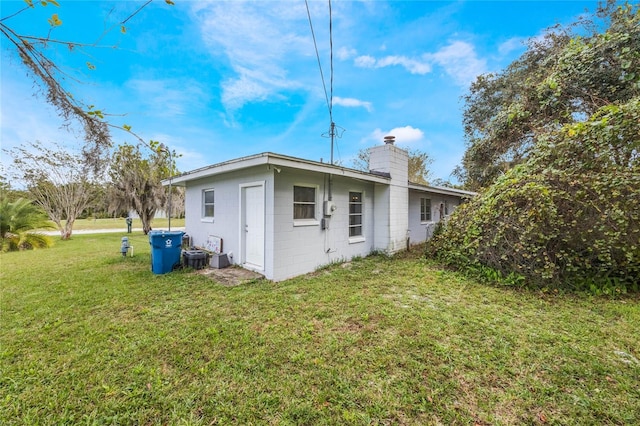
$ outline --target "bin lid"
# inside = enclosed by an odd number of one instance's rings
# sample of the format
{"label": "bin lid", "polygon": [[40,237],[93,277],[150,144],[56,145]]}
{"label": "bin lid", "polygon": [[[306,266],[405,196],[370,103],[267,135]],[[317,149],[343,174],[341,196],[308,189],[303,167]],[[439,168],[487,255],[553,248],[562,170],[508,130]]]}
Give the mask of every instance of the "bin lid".
{"label": "bin lid", "polygon": [[157,230],[153,230],[148,233],[149,241],[163,239],[167,238],[172,239],[181,239],[184,232],[182,231],[171,231]]}
{"label": "bin lid", "polygon": [[182,236],[184,233],[184,231],[177,231],[157,230],[151,230],[148,235],[151,236],[163,235],[166,236]]}

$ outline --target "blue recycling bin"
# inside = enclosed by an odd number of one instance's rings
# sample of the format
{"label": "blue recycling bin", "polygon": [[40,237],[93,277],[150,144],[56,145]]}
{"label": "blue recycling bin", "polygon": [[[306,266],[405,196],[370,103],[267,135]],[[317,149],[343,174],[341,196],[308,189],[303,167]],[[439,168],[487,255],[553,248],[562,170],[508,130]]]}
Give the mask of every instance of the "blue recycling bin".
{"label": "blue recycling bin", "polygon": [[180,260],[182,239],[184,232],[180,231],[165,231],[160,230],[149,232],[149,242],[151,246],[151,269],[154,274],[164,274],[172,271],[176,265],[180,265]]}

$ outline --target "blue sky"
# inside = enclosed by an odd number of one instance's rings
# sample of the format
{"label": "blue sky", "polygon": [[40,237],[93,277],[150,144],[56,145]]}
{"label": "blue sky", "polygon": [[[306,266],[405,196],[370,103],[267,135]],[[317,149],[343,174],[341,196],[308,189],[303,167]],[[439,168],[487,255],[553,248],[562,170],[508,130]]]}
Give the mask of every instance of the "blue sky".
{"label": "blue sky", "polygon": [[[24,34],[45,36],[50,29],[47,20],[55,12],[64,23],[51,31],[51,38],[98,44],[105,47],[69,49],[50,47],[49,54],[71,76],[66,83],[70,93],[112,116],[108,119],[116,125],[126,124],[146,140],[159,140],[182,155],[177,162],[181,172],[242,156],[268,151],[314,160],[330,161],[329,114],[304,1],[221,1],[203,2],[175,0],[175,7],[156,0],[128,22],[123,35],[116,24],[144,2],[130,1],[83,1],[59,0],[60,6],[35,7],[4,22]],[[348,167],[359,150],[382,142],[384,135],[394,134],[399,147],[427,151],[433,159],[432,176],[447,179],[464,152],[461,97],[477,74],[501,70],[525,51],[524,42],[552,25],[570,23],[587,10],[594,11],[597,1],[468,1],[448,2],[426,1],[332,1],[333,68],[333,120],[340,129],[333,158]],[[61,128],[62,121],[37,92],[25,69],[2,38],[1,74],[1,141],[3,150],[34,140],[77,146],[82,142],[77,133]],[[328,1],[308,1],[327,89],[331,86]],[[25,6],[23,1],[0,1],[2,18]],[[136,142],[129,134],[114,130],[113,143]],[[6,166],[10,158],[3,151],[1,160]]]}

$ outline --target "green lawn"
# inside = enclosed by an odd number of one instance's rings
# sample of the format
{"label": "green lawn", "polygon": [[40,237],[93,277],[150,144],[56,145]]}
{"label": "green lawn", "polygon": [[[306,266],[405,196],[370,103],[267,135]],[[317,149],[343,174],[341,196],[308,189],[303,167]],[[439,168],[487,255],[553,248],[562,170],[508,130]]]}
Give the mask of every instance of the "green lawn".
{"label": "green lawn", "polygon": [[[125,231],[127,230],[126,219],[121,217],[119,218],[89,219],[79,219],[74,222],[74,230],[91,230],[114,229],[121,229]],[[168,225],[168,219],[164,218],[155,218],[152,222],[152,227],[155,229],[167,229]],[[171,218],[171,227],[185,227],[185,219]],[[132,228],[142,228],[142,224],[139,218],[134,218],[132,224]],[[53,228],[48,230],[56,230],[55,224],[52,223]]]}
{"label": "green lawn", "polygon": [[187,270],[159,276],[150,273],[149,244],[146,236],[133,234],[134,258],[119,256],[120,234],[77,235],[68,241],[57,241],[52,249],[0,255],[1,310],[0,355],[0,425],[73,424],[204,425],[215,424],[358,424],[472,424],[640,424],[640,303],[637,297],[615,300],[582,296],[547,295],[481,285],[410,255],[397,258],[373,257],[323,269],[311,275],[279,283],[261,281],[227,288]]}

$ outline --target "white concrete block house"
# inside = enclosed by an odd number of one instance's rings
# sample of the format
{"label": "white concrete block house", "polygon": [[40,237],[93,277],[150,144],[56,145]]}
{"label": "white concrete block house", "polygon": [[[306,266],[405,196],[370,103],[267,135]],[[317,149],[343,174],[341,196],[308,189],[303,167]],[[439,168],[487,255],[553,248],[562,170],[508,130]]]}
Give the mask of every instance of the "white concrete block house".
{"label": "white concrete block house", "polygon": [[472,192],[420,185],[408,182],[408,153],[390,143],[372,148],[370,152],[370,173],[339,166],[269,153],[264,153],[228,161],[191,171],[172,178],[172,184],[186,187],[186,232],[196,247],[205,247],[210,236],[222,237],[222,252],[228,254],[230,262],[261,273],[268,279],[278,281],[313,271],[322,265],[367,255],[376,250],[391,253],[406,249],[408,243],[418,243],[426,240],[435,223],[451,212],[466,198],[473,196]]}

